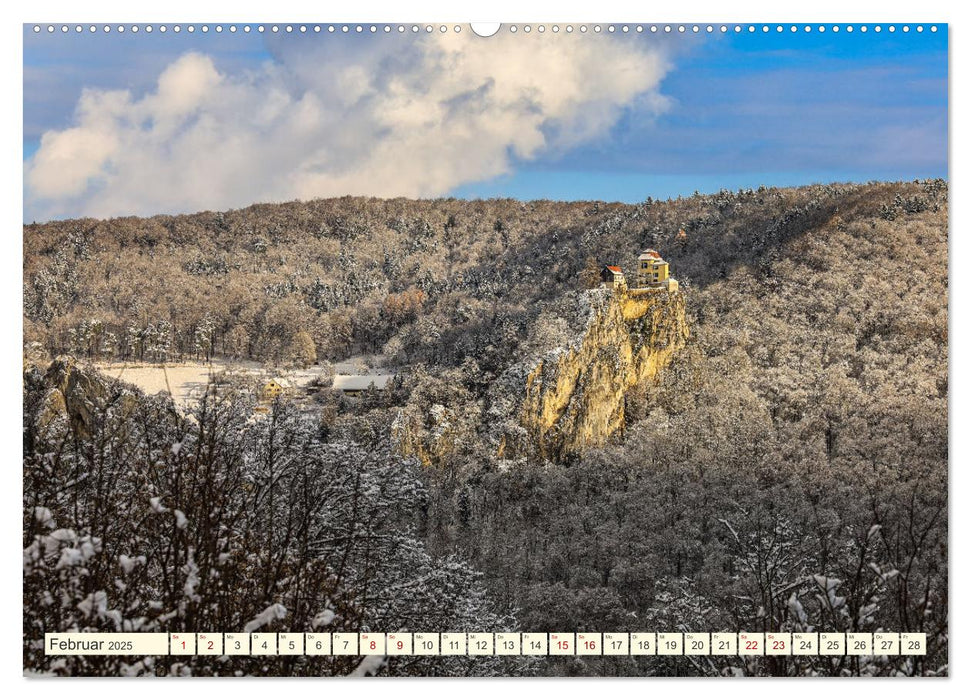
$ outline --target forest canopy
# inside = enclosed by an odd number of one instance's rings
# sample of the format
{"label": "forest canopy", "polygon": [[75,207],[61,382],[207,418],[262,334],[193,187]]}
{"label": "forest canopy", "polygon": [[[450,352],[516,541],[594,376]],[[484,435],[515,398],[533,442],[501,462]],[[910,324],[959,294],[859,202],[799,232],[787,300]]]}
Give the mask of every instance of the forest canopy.
{"label": "forest canopy", "polygon": [[[922,631],[929,635],[927,657],[715,659],[697,663],[687,658],[543,659],[514,672],[563,675],[947,674],[948,189],[941,179],[903,183],[836,184],[723,192],[633,205],[593,202],[334,199],[259,205],[223,213],[54,222],[24,226],[25,460],[24,547],[34,558],[25,570],[25,637],[35,638],[41,624],[112,630],[113,612],[167,629],[188,629],[196,618],[240,625],[277,603],[293,614],[272,624],[295,630],[326,608],[352,622],[414,619],[436,625],[428,590],[416,588],[406,610],[359,598],[363,579],[371,589],[395,570],[439,572],[435,585],[464,601],[455,618],[532,631],[723,630]],[[646,246],[661,251],[681,285],[691,337],[661,373],[627,393],[623,429],[607,445],[551,462],[524,450],[510,458],[495,449],[494,427],[514,419],[518,369],[578,338],[577,297],[607,263],[629,269]],[[251,427],[244,398],[209,397],[205,414],[187,422],[165,397],[148,397],[120,385],[99,394],[89,419],[49,423],[44,399],[55,383],[48,367],[54,358],[159,362],[223,357],[305,365],[362,354],[381,355],[402,377],[392,390],[351,399],[325,392],[311,410],[282,401]],[[315,547],[246,525],[265,519],[267,504],[252,495],[282,477],[281,510],[298,531],[328,541],[358,518],[323,498],[312,507],[300,499],[324,479],[337,501],[361,490],[360,480],[378,482],[395,530],[361,529],[342,574],[304,600],[292,586],[329,571],[344,544]],[[207,490],[234,479],[225,504],[233,521],[213,520],[196,544],[152,523],[179,512],[198,520],[209,516],[171,489],[188,477]],[[236,588],[260,592],[258,606],[218,619],[211,602]],[[220,558],[220,583],[185,582],[201,557]],[[386,549],[392,569],[378,571],[360,558],[367,542]],[[65,595],[105,614],[56,611],[43,601]],[[445,665],[434,673],[509,673],[508,667]],[[146,511],[137,527],[114,520],[132,498]],[[91,552],[85,561],[57,569],[63,547]],[[133,397],[124,418],[103,401],[114,393]],[[102,491],[69,475],[104,475]],[[148,512],[156,495],[169,514]],[[243,550],[273,562],[244,562]],[[45,663],[25,652],[25,666]]]}

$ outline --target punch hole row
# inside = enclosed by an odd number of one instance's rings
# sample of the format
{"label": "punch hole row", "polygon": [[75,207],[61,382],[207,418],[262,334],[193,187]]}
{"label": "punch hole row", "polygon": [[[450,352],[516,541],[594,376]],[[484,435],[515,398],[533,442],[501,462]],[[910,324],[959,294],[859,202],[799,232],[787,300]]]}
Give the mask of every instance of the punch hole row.
{"label": "punch hole row", "polygon": [[[908,34],[912,29],[919,33],[925,32],[925,25],[889,25],[885,27],[881,25],[848,25],[844,26],[836,25],[829,26],[823,25],[693,25],[580,25],[576,27],[569,25],[562,26],[554,24],[549,26],[549,31],[556,33],[563,31],[573,33],[575,29],[582,33],[604,33],[642,33],[646,32],[655,33],[735,33],[782,33],[787,31],[791,33],[820,33],[844,31],[850,33],[857,31],[865,33],[871,30],[877,33],[885,31],[893,33],[899,30]],[[535,30],[542,34],[547,31],[547,25],[538,25]],[[510,33],[518,33],[519,25],[511,25],[507,28]],[[522,25],[522,31],[529,34],[533,29],[531,25]],[[939,27],[931,25],[928,31],[937,32]]]}
{"label": "punch hole row", "polygon": [[84,25],[68,25],[33,25],[33,33],[40,33],[45,30],[49,33],[68,33],[72,31],[76,33],[137,33],[141,31],[147,33],[185,32],[190,33],[200,32],[204,34],[211,32],[220,33],[227,32],[232,33],[243,32],[301,34],[326,32],[331,33],[350,33],[363,34],[419,32],[430,33],[436,32],[443,33],[452,32],[459,33],[463,30],[460,25],[395,25],[254,25],[170,25]]}
{"label": "punch hole row", "polygon": [[[237,33],[309,33],[353,34],[401,33],[460,33],[462,29],[460,25],[292,25],[212,25],[157,25],[65,25],[33,25],[33,32],[62,33],[139,33],[194,32]],[[619,33],[727,33],[808,33],[871,32],[879,33],[886,31],[890,33],[915,31],[921,33],[925,31],[924,25],[859,25],[833,26],[819,25],[607,25],[548,25],[535,25],[535,32],[541,33],[550,32],[555,34],[560,32],[573,33],[575,29],[582,33]],[[509,33],[530,33],[534,31],[533,25],[514,25],[506,27]],[[925,29],[931,32],[938,32],[937,25],[931,25]]]}

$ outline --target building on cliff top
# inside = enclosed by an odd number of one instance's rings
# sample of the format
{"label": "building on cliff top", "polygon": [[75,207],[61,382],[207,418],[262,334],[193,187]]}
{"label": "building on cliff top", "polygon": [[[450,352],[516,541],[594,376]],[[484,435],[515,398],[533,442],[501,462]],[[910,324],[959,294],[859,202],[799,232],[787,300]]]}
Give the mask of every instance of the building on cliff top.
{"label": "building on cliff top", "polygon": [[619,288],[626,289],[627,285],[624,274],[619,266],[605,266],[601,272],[601,280],[604,286],[610,289]]}
{"label": "building on cliff top", "polygon": [[[655,249],[646,249],[639,256],[635,284],[631,291],[664,290],[671,292],[678,291],[678,281],[670,277],[668,264]],[[625,276],[619,266],[607,265],[601,270],[601,281],[603,286],[608,289],[618,289],[627,290],[628,286]]]}
{"label": "building on cliff top", "polygon": [[675,291],[679,288],[677,281],[669,276],[669,263],[665,261],[657,251],[652,249],[645,249],[638,258],[637,288],[662,289],[669,291]]}

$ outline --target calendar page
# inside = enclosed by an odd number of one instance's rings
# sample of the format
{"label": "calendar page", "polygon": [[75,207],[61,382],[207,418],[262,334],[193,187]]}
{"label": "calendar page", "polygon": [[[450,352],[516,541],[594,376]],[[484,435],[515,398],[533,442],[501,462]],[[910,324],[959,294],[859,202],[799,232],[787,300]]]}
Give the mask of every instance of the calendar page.
{"label": "calendar page", "polygon": [[316,21],[251,21],[237,11],[203,22],[28,20],[23,26],[23,495],[23,672],[27,677],[384,677],[925,677],[949,675],[948,520],[948,24],[943,22],[651,22],[648,9],[589,21],[329,21],[322,4]]}

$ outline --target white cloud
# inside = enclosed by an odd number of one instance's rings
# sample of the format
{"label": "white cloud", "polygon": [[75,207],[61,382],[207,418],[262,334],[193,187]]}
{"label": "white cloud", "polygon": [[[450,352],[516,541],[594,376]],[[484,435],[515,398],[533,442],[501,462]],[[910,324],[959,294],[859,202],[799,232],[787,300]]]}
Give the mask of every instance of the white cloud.
{"label": "white cloud", "polygon": [[626,105],[638,104],[638,113],[663,111],[666,101],[657,88],[668,67],[662,52],[633,37],[497,36],[486,40],[463,33],[420,37],[378,37],[342,46],[293,40],[282,46],[276,60],[253,70],[230,75],[219,71],[209,56],[187,52],[162,71],[154,91],[138,97],[127,91],[86,89],[77,105],[74,126],[44,134],[38,151],[26,166],[27,208],[45,217],[69,215],[104,216],[230,208],[257,202],[354,194],[423,197],[442,195],[458,185],[509,173],[514,159],[533,159],[606,136]]}

